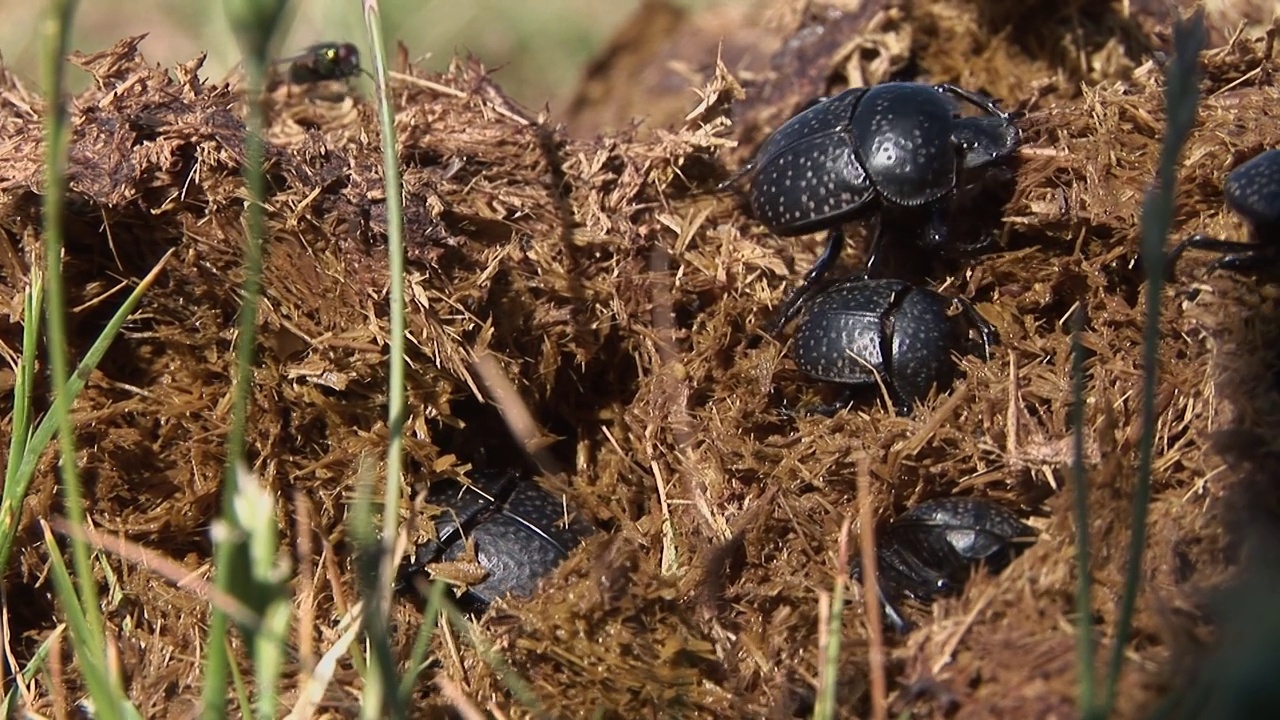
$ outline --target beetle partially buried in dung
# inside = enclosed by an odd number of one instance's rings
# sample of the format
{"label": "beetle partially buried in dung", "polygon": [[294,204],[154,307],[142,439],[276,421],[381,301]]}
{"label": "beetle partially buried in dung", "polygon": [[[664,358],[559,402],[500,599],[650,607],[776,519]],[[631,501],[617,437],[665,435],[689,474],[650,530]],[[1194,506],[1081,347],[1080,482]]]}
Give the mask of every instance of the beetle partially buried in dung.
{"label": "beetle partially buried in dung", "polygon": [[[999,572],[1036,538],[1037,532],[1007,507],[986,499],[961,497],[945,497],[922,502],[897,517],[886,527],[878,541],[876,557],[879,579],[879,593],[886,623],[897,632],[904,633],[912,628],[899,607],[906,599],[918,604],[927,604],[937,598],[958,593],[979,564],[984,564],[989,572]],[[855,558],[851,567],[851,576],[861,581],[863,569],[860,558]]]}
{"label": "beetle partially buried in dung", "polygon": [[[907,416],[915,403],[925,398],[933,387],[943,389],[951,382],[954,369],[953,352],[971,351],[987,360],[990,346],[999,341],[995,329],[963,298],[949,299],[939,293],[898,280],[850,278],[839,282],[817,293],[804,306],[792,340],[792,354],[798,368],[811,377],[847,387],[844,397],[834,405],[815,410],[822,413],[834,412],[849,401],[857,387],[882,383],[897,411]],[[971,329],[979,335],[978,345],[969,341]],[[948,312],[954,308],[960,310],[955,316]]]}
{"label": "beetle partially buried in dung", "polygon": [[442,511],[434,518],[435,538],[415,548],[411,558],[402,571],[402,580],[408,584],[415,575],[430,576],[430,565],[458,560],[469,554],[468,545],[474,550],[476,563],[485,570],[483,576],[468,584],[458,599],[463,606],[481,613],[497,598],[508,595],[527,597],[531,595],[541,578],[555,569],[581,541],[595,531],[595,527],[569,510],[562,500],[540,488],[527,473],[516,470],[473,471],[470,485],[466,485],[443,477],[432,481],[426,501]]}

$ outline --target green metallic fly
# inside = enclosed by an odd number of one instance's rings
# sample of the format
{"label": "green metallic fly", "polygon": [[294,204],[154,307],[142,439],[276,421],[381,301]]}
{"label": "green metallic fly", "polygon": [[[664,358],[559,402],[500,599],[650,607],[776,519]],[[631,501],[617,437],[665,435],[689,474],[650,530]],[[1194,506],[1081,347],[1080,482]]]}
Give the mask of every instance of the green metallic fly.
{"label": "green metallic fly", "polygon": [[358,48],[352,43],[327,42],[311,45],[298,55],[278,61],[280,63],[289,63],[288,76],[290,83],[299,85],[325,81],[346,80],[364,72],[360,65]]}

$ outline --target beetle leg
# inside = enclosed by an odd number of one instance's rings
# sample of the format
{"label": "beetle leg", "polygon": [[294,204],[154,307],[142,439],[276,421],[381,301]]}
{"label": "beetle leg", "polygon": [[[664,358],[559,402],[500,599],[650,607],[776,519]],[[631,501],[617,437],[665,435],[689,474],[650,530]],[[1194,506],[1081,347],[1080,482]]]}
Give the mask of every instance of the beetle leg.
{"label": "beetle leg", "polygon": [[713,192],[718,193],[723,192],[754,170],[757,162],[753,159],[745,164],[737,171],[727,179],[714,187]]}
{"label": "beetle leg", "polygon": [[881,605],[884,611],[884,621],[892,627],[892,629],[900,635],[906,635],[912,628],[911,623],[902,616],[900,612],[896,607],[886,596],[882,590],[879,591]]}
{"label": "beetle leg", "polygon": [[949,207],[946,202],[935,202],[930,207],[928,211],[931,215],[925,227],[924,237],[921,242],[922,246],[928,248],[937,248],[946,247],[948,243],[948,227],[947,223]]}
{"label": "beetle leg", "polygon": [[1280,262],[1280,257],[1275,252],[1268,249],[1258,249],[1225,256],[1211,263],[1208,268],[1209,272],[1221,270],[1243,273],[1255,273],[1276,267]]}
{"label": "beetle leg", "polygon": [[1005,119],[1011,118],[1013,114],[1001,110],[996,106],[993,100],[951,84],[945,83],[934,85],[933,89],[941,93],[949,94],[964,100],[981,109],[993,116]]}
{"label": "beetle leg", "polygon": [[854,402],[857,394],[855,388],[846,388],[833,403],[816,406],[809,411],[813,414],[817,414],[827,417],[834,417],[835,414],[848,409]]}
{"label": "beetle leg", "polygon": [[869,278],[874,277],[874,267],[881,256],[880,254],[883,247],[884,227],[884,221],[883,216],[878,216],[875,221],[876,226],[867,250],[863,274],[864,278]]}
{"label": "beetle leg", "polygon": [[963,298],[955,298],[954,302],[958,305],[962,313],[979,335],[981,347],[981,360],[990,360],[990,348],[994,345],[1000,345],[999,333],[993,324],[980,314],[971,302]]}
{"label": "beetle leg", "polygon": [[1166,256],[1166,279],[1172,282],[1175,278],[1176,265],[1186,249],[1193,249],[1213,252],[1225,255],[1209,265],[1208,272],[1220,269],[1242,272],[1256,271],[1271,266],[1275,266],[1280,259],[1270,247],[1254,243],[1221,239],[1197,233],[1190,236],[1176,245]]}
{"label": "beetle leg", "polygon": [[837,226],[829,231],[826,249],[806,274],[799,285],[792,290],[775,312],[775,317],[764,326],[764,333],[774,336],[785,327],[795,316],[803,302],[814,290],[838,258],[843,249],[845,238],[842,228]]}

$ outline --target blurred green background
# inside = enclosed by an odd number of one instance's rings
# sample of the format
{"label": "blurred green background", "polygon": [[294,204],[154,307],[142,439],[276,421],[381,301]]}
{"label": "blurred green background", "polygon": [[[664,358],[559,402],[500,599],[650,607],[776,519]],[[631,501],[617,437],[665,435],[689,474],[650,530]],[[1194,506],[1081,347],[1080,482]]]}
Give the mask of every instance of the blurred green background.
{"label": "blurred green background", "polygon": [[[584,66],[638,7],[640,0],[393,0],[380,4],[390,41],[403,40],[414,59],[429,55],[423,64],[433,69],[444,69],[454,54],[470,51],[491,68],[502,68],[495,74],[501,85],[518,100],[535,109],[549,101],[556,110],[562,109]],[[83,53],[106,49],[121,37],[149,33],[141,48],[148,60],[167,66],[189,60],[203,50],[208,52],[205,77],[220,81],[239,61],[237,46],[228,32],[221,0],[81,0],[72,45]],[[286,56],[318,41],[349,40],[367,50],[360,0],[294,0],[294,17],[280,50]],[[25,0],[0,0],[0,17],[6,19],[0,31],[0,50],[7,65],[33,84],[38,84],[39,27],[47,4]],[[687,7],[705,7],[725,0],[676,0]]]}

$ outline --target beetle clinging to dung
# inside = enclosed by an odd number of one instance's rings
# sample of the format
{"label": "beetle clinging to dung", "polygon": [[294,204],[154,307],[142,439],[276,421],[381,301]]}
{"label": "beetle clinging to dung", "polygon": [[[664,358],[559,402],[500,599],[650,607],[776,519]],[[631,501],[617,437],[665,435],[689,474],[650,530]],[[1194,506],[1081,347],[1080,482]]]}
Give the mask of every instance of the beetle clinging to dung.
{"label": "beetle clinging to dung", "polygon": [[[772,334],[784,328],[834,264],[845,245],[842,224],[878,211],[879,223],[866,255],[866,273],[873,276],[887,230],[906,229],[924,249],[942,248],[950,242],[947,229],[951,201],[962,173],[995,164],[1013,155],[1022,139],[1011,113],[1000,110],[992,101],[953,85],[896,82],[850,89],[833,97],[820,99],[786,122],[764,141],[751,161],[721,187],[726,187],[745,175],[752,174],[748,194],[754,216],[771,231],[782,236],[796,236],[827,230],[827,247],[797,287],[782,302],[765,331]],[[979,108],[985,114],[973,117],[960,115],[956,98]]]}

